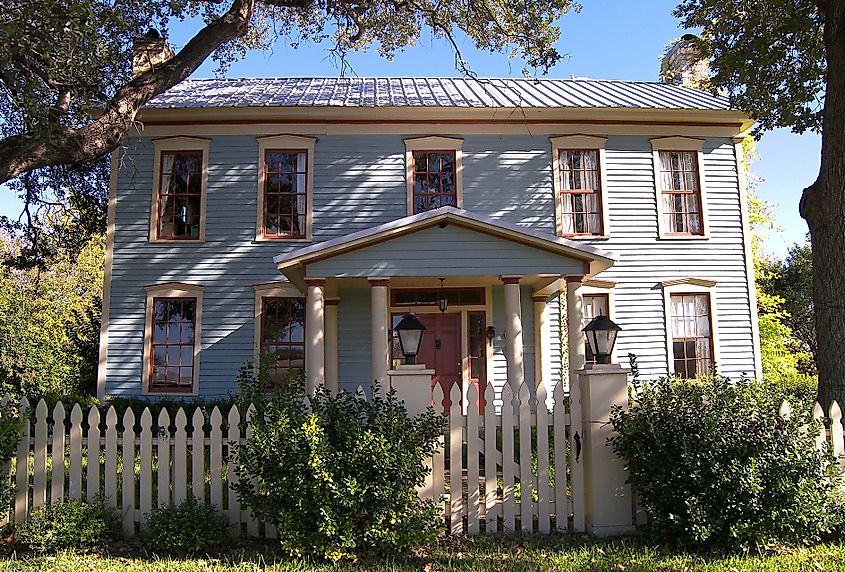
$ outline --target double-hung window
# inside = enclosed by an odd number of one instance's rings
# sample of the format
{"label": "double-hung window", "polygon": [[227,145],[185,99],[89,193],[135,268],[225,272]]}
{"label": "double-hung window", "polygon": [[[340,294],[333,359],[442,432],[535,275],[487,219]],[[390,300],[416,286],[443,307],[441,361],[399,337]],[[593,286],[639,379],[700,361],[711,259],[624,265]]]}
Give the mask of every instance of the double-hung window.
{"label": "double-hung window", "polygon": [[576,238],[605,238],[609,236],[608,228],[606,178],[604,172],[606,138],[587,135],[568,135],[551,138],[556,227],[558,235]]}
{"label": "double-hung window", "polygon": [[462,139],[434,136],[405,139],[408,214],[416,214],[447,206],[462,208]]}
{"label": "double-hung window", "polygon": [[208,155],[210,140],[196,137],[168,137],[153,140],[155,151],[154,178],[150,228],[150,240],[155,241],[203,241],[205,233],[205,208],[207,188]]}
{"label": "double-hung window", "polygon": [[717,298],[716,281],[699,278],[684,278],[663,282],[664,300],[666,319],[668,370],[675,375],[684,378],[694,378],[714,372],[719,349],[719,341],[716,314]]}
{"label": "double-hung window", "polygon": [[261,298],[260,364],[267,374],[269,383],[274,386],[284,385],[294,375],[304,371],[305,363],[305,302],[304,298],[265,296]]}
{"label": "double-hung window", "polygon": [[706,207],[706,187],[703,172],[703,140],[684,137],[660,137],[652,140],[653,158],[658,213],[658,228],[660,237],[670,239],[687,239],[706,238],[708,234],[708,219]]}
{"label": "double-hung window", "polygon": [[316,138],[291,135],[278,135],[257,138],[259,146],[259,165],[256,234],[256,240],[282,240],[305,241],[311,239],[312,222],[314,151]]}

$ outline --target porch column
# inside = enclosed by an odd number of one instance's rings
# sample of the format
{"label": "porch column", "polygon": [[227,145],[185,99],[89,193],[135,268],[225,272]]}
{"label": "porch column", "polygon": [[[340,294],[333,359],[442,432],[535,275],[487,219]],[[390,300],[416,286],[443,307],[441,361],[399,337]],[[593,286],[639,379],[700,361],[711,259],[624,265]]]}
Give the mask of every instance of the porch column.
{"label": "porch column", "polygon": [[505,316],[506,320],[506,336],[505,355],[507,362],[507,381],[516,395],[524,380],[524,354],[520,291],[519,282],[522,276],[503,276],[501,279],[504,285]]}
{"label": "porch column", "polygon": [[324,288],[327,280],[320,278],[306,278],[305,281],[307,286],[305,328],[305,338],[306,346],[305,351],[306,389],[309,395],[314,395],[316,388],[325,384],[325,341]]}
{"label": "porch column", "polygon": [[371,378],[381,384],[382,391],[386,391],[388,383],[389,357],[388,331],[389,325],[389,310],[387,288],[390,280],[381,278],[369,278],[371,289],[371,346],[372,350],[371,363]]}
{"label": "porch column", "polygon": [[582,301],[580,290],[582,283],[582,276],[568,276],[565,278],[566,284],[566,302],[568,341],[569,384],[570,389],[576,386],[578,379],[576,372],[584,368],[586,362],[585,347],[586,339],[582,331],[583,314]]}
{"label": "porch column", "polygon": [[338,364],[338,298],[329,298],[325,300],[325,383],[327,388],[333,392],[337,392],[339,387]]}
{"label": "porch column", "polygon": [[547,297],[543,295],[536,295],[532,296],[534,314],[534,323],[535,327],[534,336],[534,355],[535,389],[539,388],[543,383],[548,396],[552,392],[549,385],[550,379],[550,364],[548,356],[550,355],[549,340],[547,334],[548,313],[547,312]]}

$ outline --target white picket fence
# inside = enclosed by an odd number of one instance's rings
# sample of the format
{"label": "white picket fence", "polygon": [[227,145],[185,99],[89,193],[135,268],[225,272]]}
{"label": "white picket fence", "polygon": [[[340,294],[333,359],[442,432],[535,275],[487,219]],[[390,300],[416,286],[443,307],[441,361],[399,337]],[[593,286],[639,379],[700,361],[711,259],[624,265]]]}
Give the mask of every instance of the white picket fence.
{"label": "white picket fence", "polygon": [[[275,528],[258,522],[240,505],[231,485],[237,481],[231,444],[244,442],[247,435],[241,413],[234,405],[225,416],[216,406],[207,419],[199,408],[189,415],[181,408],[173,418],[163,409],[155,421],[148,407],[140,413],[140,431],[136,431],[137,414],[128,408],[120,421],[113,406],[106,413],[104,426],[98,408],[92,407],[85,416],[79,404],[72,407],[69,418],[62,402],[50,413],[43,399],[35,406],[35,423],[25,419],[15,461],[3,468],[0,477],[13,480],[16,495],[5,520],[24,521],[32,509],[64,499],[93,499],[100,496],[121,515],[124,533],[131,536],[139,530],[152,507],[180,503],[191,495],[214,505],[240,534],[273,538],[277,535]],[[515,532],[583,531],[585,526],[583,461],[580,457],[579,408],[567,412],[560,383],[553,393],[553,405],[546,408],[547,396],[541,385],[535,399],[525,384],[515,395],[508,386],[497,396],[490,385],[486,388],[484,413],[470,405],[462,415],[460,387],[453,386],[450,396],[452,404],[439,451],[429,460],[431,471],[419,495],[441,504],[446,529],[452,533]],[[841,410],[835,402],[828,413],[831,428],[815,438],[818,448],[829,447],[841,460],[845,451]],[[468,404],[477,403],[477,391],[473,385],[466,396]],[[439,385],[432,396],[437,405],[444,399]],[[819,420],[825,415],[818,403],[812,413]],[[793,411],[785,402],[780,413],[786,417]],[[25,397],[19,405],[24,412],[31,406]],[[502,401],[498,411],[493,402],[496,396]]]}

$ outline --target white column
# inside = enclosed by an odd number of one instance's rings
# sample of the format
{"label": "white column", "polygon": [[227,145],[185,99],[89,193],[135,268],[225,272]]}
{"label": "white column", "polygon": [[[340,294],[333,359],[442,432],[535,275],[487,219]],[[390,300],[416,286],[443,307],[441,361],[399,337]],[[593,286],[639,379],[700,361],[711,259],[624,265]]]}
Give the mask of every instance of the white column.
{"label": "white column", "polygon": [[584,368],[586,362],[585,347],[586,339],[582,331],[583,314],[582,299],[580,292],[582,277],[578,276],[566,276],[566,304],[568,340],[569,387],[573,388],[577,383],[577,371]]}
{"label": "white column", "polygon": [[389,279],[371,278],[369,282],[371,286],[371,346],[372,350],[371,365],[371,378],[380,383],[383,391],[387,391],[388,379],[387,373],[390,365],[388,337],[389,319],[389,310],[387,290]]}
{"label": "white column", "polygon": [[339,387],[338,364],[338,298],[325,299],[325,383],[327,388],[333,392],[337,392]]}
{"label": "white column", "polygon": [[305,351],[306,365],[306,389],[309,395],[313,395],[318,387],[325,384],[325,336],[324,291],[326,280],[321,278],[306,278],[307,287],[305,331],[306,345]]}
{"label": "white column", "polygon": [[541,382],[546,387],[547,395],[551,395],[551,388],[549,384],[551,375],[550,363],[548,357],[550,354],[550,349],[547,331],[548,316],[547,311],[547,297],[544,295],[535,295],[532,297],[534,313],[534,357],[535,389],[540,387]]}
{"label": "white column", "polygon": [[519,282],[522,277],[504,276],[501,279],[504,285],[505,316],[506,320],[506,334],[505,355],[507,362],[507,380],[516,395],[524,381],[524,356],[523,333]]}

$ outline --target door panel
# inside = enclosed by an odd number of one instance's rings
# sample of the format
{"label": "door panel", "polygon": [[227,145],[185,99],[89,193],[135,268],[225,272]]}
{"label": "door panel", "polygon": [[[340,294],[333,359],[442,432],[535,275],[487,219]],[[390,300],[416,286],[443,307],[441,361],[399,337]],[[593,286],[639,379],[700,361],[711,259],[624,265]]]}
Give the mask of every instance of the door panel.
{"label": "door panel", "polygon": [[459,388],[462,388],[461,340],[461,315],[456,313],[448,314],[418,314],[417,316],[426,327],[417,359],[417,363],[424,364],[429,368],[436,370],[431,385],[439,383],[444,394],[443,406],[447,412],[451,404],[449,396],[453,384],[457,383]]}

